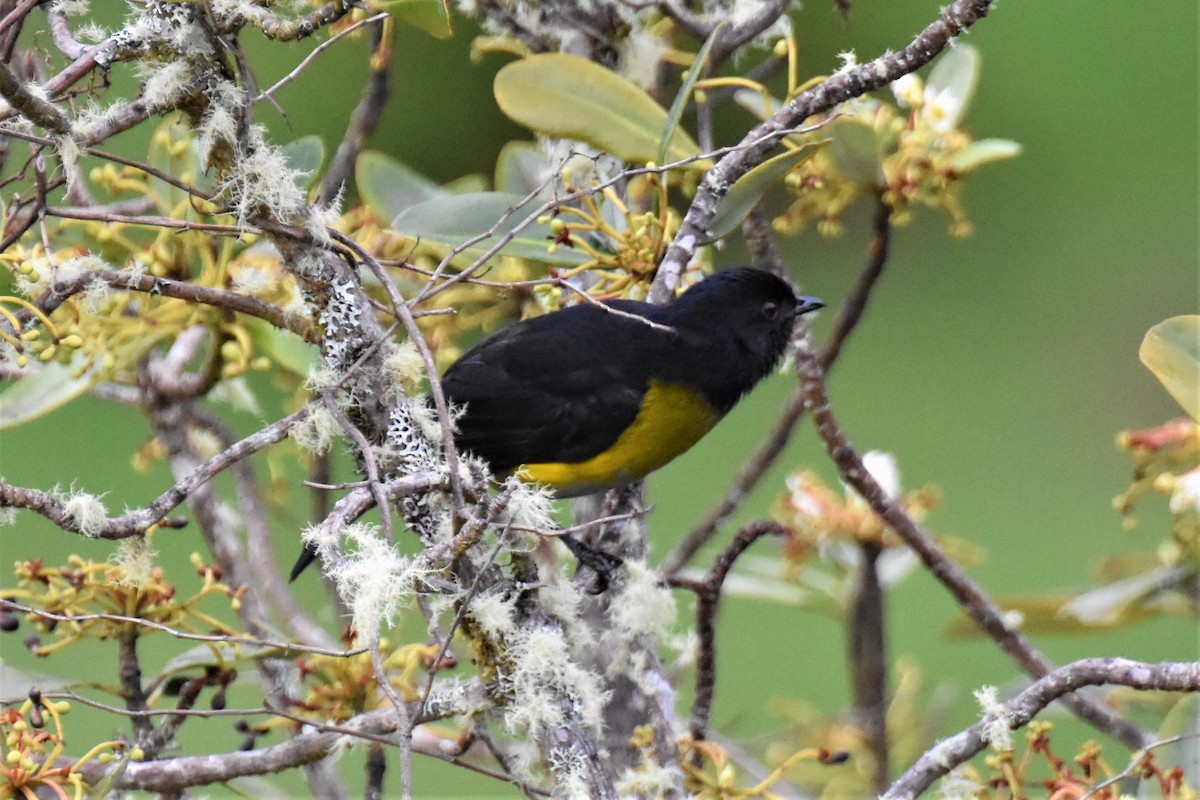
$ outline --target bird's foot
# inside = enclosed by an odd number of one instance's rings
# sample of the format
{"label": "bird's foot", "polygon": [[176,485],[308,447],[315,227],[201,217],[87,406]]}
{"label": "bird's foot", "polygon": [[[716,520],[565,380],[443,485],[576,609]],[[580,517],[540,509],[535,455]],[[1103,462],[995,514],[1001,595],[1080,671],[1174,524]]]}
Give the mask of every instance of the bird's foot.
{"label": "bird's foot", "polygon": [[581,565],[590,569],[597,575],[590,590],[590,594],[600,594],[607,590],[613,572],[623,564],[622,559],[606,552],[586,545],[569,535],[564,535],[559,538]]}

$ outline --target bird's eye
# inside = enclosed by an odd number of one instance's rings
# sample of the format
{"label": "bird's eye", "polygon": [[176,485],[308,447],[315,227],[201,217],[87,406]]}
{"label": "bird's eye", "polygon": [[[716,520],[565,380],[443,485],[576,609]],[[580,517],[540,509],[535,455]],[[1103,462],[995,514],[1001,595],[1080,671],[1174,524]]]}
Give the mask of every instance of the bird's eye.
{"label": "bird's eye", "polygon": [[762,307],[762,313],[765,318],[772,321],[778,314],[778,305],[772,301],[766,301]]}

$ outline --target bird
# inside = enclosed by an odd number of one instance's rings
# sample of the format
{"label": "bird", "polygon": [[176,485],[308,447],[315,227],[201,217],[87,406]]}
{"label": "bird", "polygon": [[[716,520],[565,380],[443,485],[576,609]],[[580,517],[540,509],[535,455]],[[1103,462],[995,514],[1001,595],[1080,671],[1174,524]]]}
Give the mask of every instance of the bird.
{"label": "bird", "polygon": [[797,296],[785,281],[766,271],[745,267],[722,271],[695,284],[671,304],[662,306],[631,300],[615,300],[602,304],[582,303],[509,326],[472,347],[450,366],[440,381],[448,402],[465,410],[457,421],[456,447],[485,460],[495,476],[514,474],[552,489],[558,497],[570,497],[623,487],[653,472],[689,449],[781,361],[798,317],[823,306],[819,299]]}
{"label": "bird", "polygon": [[797,295],[786,281],[764,270],[741,266],[715,273],[691,286],[671,303],[662,306],[634,300],[586,302],[512,324],[471,347],[448,368],[440,380],[446,400],[457,409],[455,447],[482,459],[498,479],[511,475],[552,489],[557,497],[573,497],[624,487],[641,479],[690,449],[746,394],[775,369],[789,345],[797,318],[825,306],[818,298]]}

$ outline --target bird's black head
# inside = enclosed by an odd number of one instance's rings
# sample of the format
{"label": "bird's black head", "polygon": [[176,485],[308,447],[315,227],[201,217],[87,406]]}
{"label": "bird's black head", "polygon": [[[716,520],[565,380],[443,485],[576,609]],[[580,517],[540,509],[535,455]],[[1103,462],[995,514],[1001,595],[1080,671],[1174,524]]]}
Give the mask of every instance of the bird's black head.
{"label": "bird's black head", "polygon": [[797,317],[824,306],[821,301],[810,297],[798,297],[787,282],[768,272],[746,266],[723,271],[707,278],[689,289],[671,306],[671,316],[684,325],[693,324],[709,328],[718,323],[733,335],[761,341],[780,339],[777,355],[782,355]]}
{"label": "bird's black head", "polygon": [[[743,267],[720,272],[691,287],[668,308],[669,318],[662,321],[682,330],[720,337],[733,346],[740,367],[736,394],[728,400],[729,405],[774,369],[788,346],[796,319],[801,315],[823,307],[823,302],[810,297],[798,297],[785,281],[766,271]],[[735,387],[731,385],[726,388],[731,392]]]}

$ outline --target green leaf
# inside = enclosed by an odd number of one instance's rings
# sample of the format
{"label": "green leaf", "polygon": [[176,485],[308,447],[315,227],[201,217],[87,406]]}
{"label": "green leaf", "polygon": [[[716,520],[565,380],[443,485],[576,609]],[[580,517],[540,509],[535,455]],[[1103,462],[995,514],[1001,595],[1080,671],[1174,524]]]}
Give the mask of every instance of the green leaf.
{"label": "green leaf", "polygon": [[[541,134],[578,140],[592,145],[630,163],[640,164],[656,159],[662,131],[667,127],[667,112],[639,87],[599,65],[576,55],[551,53],[535,55],[507,65],[497,73],[494,83],[494,95],[501,110],[515,121]],[[698,147],[684,130],[675,130],[667,150],[667,160],[675,161],[698,155]]]}
{"label": "green leaf", "polygon": [[453,194],[465,194],[485,192],[490,188],[486,177],[479,173],[471,173],[452,180],[447,183],[442,187],[446,193]]}
{"label": "green leaf", "polygon": [[384,154],[374,151],[364,151],[359,156],[356,163],[355,174],[358,190],[364,202],[380,220],[391,221],[408,208],[447,193],[437,184],[406,165]]}
{"label": "green leaf", "polygon": [[878,187],[883,181],[880,145],[874,129],[860,120],[850,117],[841,117],[833,121],[827,128],[832,143],[831,148],[838,169],[849,181]]}
{"label": "green leaf", "polygon": [[[1045,595],[1005,597],[998,599],[998,603],[1005,612],[1018,612],[1022,620],[1019,629],[1025,635],[1061,634],[1084,634],[1124,627],[1167,613],[1173,613],[1169,607],[1159,608],[1148,604],[1138,603],[1126,606],[1116,615],[1104,620],[1096,619],[1085,620],[1064,611],[1076,598],[1066,594],[1049,594]],[[973,638],[985,635],[976,622],[964,612],[960,611],[944,629],[943,634],[949,638]]]}
{"label": "green leaf", "polygon": [[235,664],[257,661],[266,658],[291,658],[299,654],[294,651],[277,647],[245,643],[214,641],[195,645],[171,658],[158,672],[148,685],[151,703],[161,695],[173,677],[179,675],[196,675],[210,667],[227,668]]}
{"label": "green leaf", "polygon": [[21,670],[0,659],[0,683],[4,688],[4,694],[9,697],[27,696],[30,690],[36,688],[46,692],[55,691],[71,687],[70,683],[64,679],[37,672]]}
{"label": "green leaf", "polygon": [[495,170],[494,183],[496,190],[524,196],[531,194],[543,184],[550,167],[544,154],[535,143],[514,140],[506,143],[498,155]]}
{"label": "green leaf", "polygon": [[0,429],[15,427],[47,414],[68,403],[87,392],[93,384],[93,376],[89,373],[77,378],[72,376],[77,367],[51,362],[44,365],[35,372],[12,383],[9,388],[0,394]]}
{"label": "green leaf", "polygon": [[1076,596],[1061,607],[1059,615],[1076,619],[1085,625],[1112,626],[1120,623],[1134,607],[1164,588],[1179,583],[1184,573],[1179,567],[1160,566],[1146,572],[1105,585]]}
{"label": "green leaf", "polygon": [[307,377],[311,368],[320,364],[320,358],[317,348],[305,342],[303,338],[290,331],[277,328],[264,320],[244,316],[242,323],[249,331],[251,340],[257,349],[270,358],[272,362],[302,377]]}
{"label": "green leaf", "polygon": [[926,85],[926,101],[944,95],[937,103],[943,108],[953,109],[955,113],[954,118],[948,118],[943,121],[947,128],[956,127],[959,120],[966,111],[974,93],[979,73],[980,54],[973,46],[957,42],[954,47],[947,48],[938,59],[931,70]]}
{"label": "green leaf", "polygon": [[[504,216],[504,222],[498,226],[494,236],[471,245],[463,251],[463,255],[472,259],[480,257],[495,244],[497,238],[513,230],[542,204],[536,200],[525,201],[523,196],[498,191],[438,197],[413,206],[400,214],[390,227],[393,231],[412,238],[419,238],[421,242],[454,248],[491,229]],[[575,266],[591,259],[586,253],[560,246],[553,255],[546,250],[553,235],[549,226],[535,221],[525,227],[500,249],[499,253],[561,266]]]}
{"label": "green leaf", "polygon": [[744,88],[735,91],[733,95],[734,102],[753,115],[761,121],[765,121],[776,115],[782,109],[782,104],[773,97],[765,97],[759,92]]}
{"label": "green leaf", "polygon": [[453,33],[448,10],[443,0],[393,0],[389,8],[394,15],[404,22],[425,32],[438,39],[449,39]]}
{"label": "green leaf", "polygon": [[947,160],[947,166],[958,174],[965,174],[983,165],[993,162],[1012,158],[1020,154],[1021,148],[1020,144],[1011,140],[999,139],[983,139],[971,143]]}
{"label": "green leaf", "polygon": [[656,160],[658,164],[666,163],[668,150],[671,138],[678,128],[679,122],[696,83],[704,69],[714,44],[725,25],[725,21],[720,21],[713,29],[693,60],[669,110],[666,125],[662,128]]}
{"label": "green leaf", "polygon": [[302,189],[307,189],[316,181],[325,156],[323,140],[318,135],[309,135],[284,145],[281,150],[289,166],[297,171],[296,182],[297,186]]}
{"label": "green leaf", "polygon": [[737,181],[719,203],[709,228],[709,234],[712,240],[723,238],[737,227],[755,207],[769,188],[781,181],[790,170],[810,157],[827,141],[810,144],[774,157],[754,168]]}
{"label": "green leaf", "polygon": [[1144,365],[1156,376],[1171,395],[1192,419],[1200,422],[1200,315],[1183,315],[1170,318],[1150,328],[1141,345],[1139,356]]}

